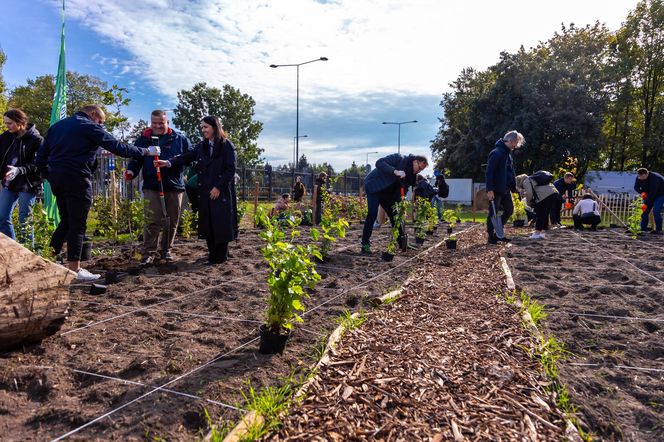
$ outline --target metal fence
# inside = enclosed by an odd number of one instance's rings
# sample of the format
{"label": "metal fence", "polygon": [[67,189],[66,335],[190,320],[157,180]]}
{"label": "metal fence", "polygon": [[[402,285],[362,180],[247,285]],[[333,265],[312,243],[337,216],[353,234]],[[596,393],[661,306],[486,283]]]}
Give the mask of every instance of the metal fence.
{"label": "metal fence", "polygon": [[[307,190],[307,195],[311,196],[318,173],[310,172],[277,171],[269,169],[238,168],[236,172],[239,179],[236,185],[238,199],[245,201],[253,201],[258,188],[258,201],[273,201],[284,193],[292,193],[292,185],[296,176],[300,177]],[[106,155],[98,157],[98,166],[92,181],[93,196],[101,196],[105,199],[111,195],[111,189],[115,184],[118,197],[132,199],[142,187],[142,179],[141,175],[129,182],[125,181],[119,171],[125,169],[130,160]],[[363,184],[365,176],[338,174],[329,178],[331,192],[347,196],[360,194],[364,192]]]}

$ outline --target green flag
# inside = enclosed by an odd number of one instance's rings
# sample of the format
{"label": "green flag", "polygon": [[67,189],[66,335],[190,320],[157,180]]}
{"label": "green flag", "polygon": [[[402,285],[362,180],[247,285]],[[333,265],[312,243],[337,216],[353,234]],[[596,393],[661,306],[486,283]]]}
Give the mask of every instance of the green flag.
{"label": "green flag", "polygon": [[[63,0],[62,7],[62,28],[60,48],[58,68],[53,102],[50,120],[50,126],[66,117],[67,111],[66,107],[67,93],[67,85],[65,59],[65,0]],[[52,193],[49,183],[46,181],[44,184],[44,206],[47,212],[49,219],[53,221],[56,225],[59,224],[60,219],[56,203],[55,197]]]}

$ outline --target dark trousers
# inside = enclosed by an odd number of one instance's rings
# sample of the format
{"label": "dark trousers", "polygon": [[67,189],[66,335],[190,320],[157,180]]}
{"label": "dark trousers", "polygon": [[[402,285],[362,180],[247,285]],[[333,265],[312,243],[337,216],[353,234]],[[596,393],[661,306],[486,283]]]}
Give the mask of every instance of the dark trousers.
{"label": "dark trousers", "polygon": [[58,255],[65,241],[67,245],[67,261],[80,261],[82,246],[87,225],[87,218],[92,202],[92,187],[89,179],[80,177],[62,176],[51,174],[48,179],[55,197],[61,221],[53,233],[50,244]]}
{"label": "dark trousers", "polygon": [[[380,192],[376,193],[366,193],[368,210],[363,229],[361,244],[363,245],[370,244],[370,238],[373,230],[373,226],[376,220],[379,206],[383,207],[389,218],[391,225],[394,225],[394,220],[395,212],[393,207],[395,203],[400,202],[400,194],[393,192]],[[401,227],[399,227],[399,238],[400,240],[404,233]]]}
{"label": "dark trousers", "polygon": [[556,200],[557,196],[556,194],[552,194],[543,200],[538,202],[533,205],[536,215],[536,220],[535,227],[537,231],[547,230],[549,226],[549,219],[552,208]]}
{"label": "dark trousers", "polygon": [[228,242],[220,243],[215,243],[212,241],[208,240],[207,243],[209,254],[209,262],[215,264],[220,264],[226,262],[228,258]]}
{"label": "dark trousers", "polygon": [[561,194],[557,194],[552,206],[550,214],[551,225],[561,224],[561,214],[563,202],[563,198]]}
{"label": "dark trousers", "polygon": [[[498,211],[502,210],[501,221],[504,226],[513,213],[514,209],[511,192],[507,191],[506,193],[500,194],[494,193],[494,201],[495,209]],[[495,236],[495,230],[491,219],[494,215],[492,205],[490,201],[489,204],[487,219],[487,232],[489,237],[491,238]]]}
{"label": "dark trousers", "polygon": [[583,225],[585,224],[591,226],[591,230],[596,230],[597,226],[601,223],[601,218],[599,215],[591,214],[584,214],[583,216],[579,215],[573,215],[574,228],[578,230],[582,230],[584,229]]}

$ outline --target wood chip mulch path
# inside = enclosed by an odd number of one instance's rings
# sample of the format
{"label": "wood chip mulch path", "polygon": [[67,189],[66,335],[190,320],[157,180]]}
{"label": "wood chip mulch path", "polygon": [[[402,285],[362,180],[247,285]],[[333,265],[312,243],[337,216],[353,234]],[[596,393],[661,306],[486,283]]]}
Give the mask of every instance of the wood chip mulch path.
{"label": "wood chip mulch path", "polygon": [[425,440],[435,441],[450,440],[564,440],[565,421],[561,413],[555,409],[544,388],[546,383],[538,363],[523,350],[532,340],[521,326],[514,308],[497,295],[506,291],[505,278],[500,268],[499,253],[502,247],[485,244],[485,234],[477,227],[460,236],[459,250],[449,251],[442,247],[426,255],[398,301],[371,312],[367,321],[358,329],[345,335],[328,365],[322,368],[319,377],[300,404],[294,405],[285,419],[280,433],[271,438],[276,441],[367,440],[402,441]]}

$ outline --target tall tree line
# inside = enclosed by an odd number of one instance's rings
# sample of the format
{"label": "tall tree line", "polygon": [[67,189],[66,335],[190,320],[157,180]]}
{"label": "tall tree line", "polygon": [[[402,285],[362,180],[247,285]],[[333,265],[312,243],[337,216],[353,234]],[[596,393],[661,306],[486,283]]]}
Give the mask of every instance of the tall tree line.
{"label": "tall tree line", "polygon": [[481,165],[496,141],[508,130],[517,129],[526,135],[527,144],[514,154],[517,170],[529,173],[541,169],[557,172],[568,157],[578,158],[578,170],[581,175],[589,169],[629,171],[641,166],[660,171],[664,168],[664,5],[662,0],[642,0],[629,14],[619,30],[611,32],[600,22],[580,28],[573,25],[564,26],[548,40],[529,50],[522,48],[515,53],[501,53],[498,63],[483,71],[465,68],[450,86],[452,90],[443,94],[441,126],[430,148],[439,166],[449,168],[453,176],[484,180],[484,173]]}

